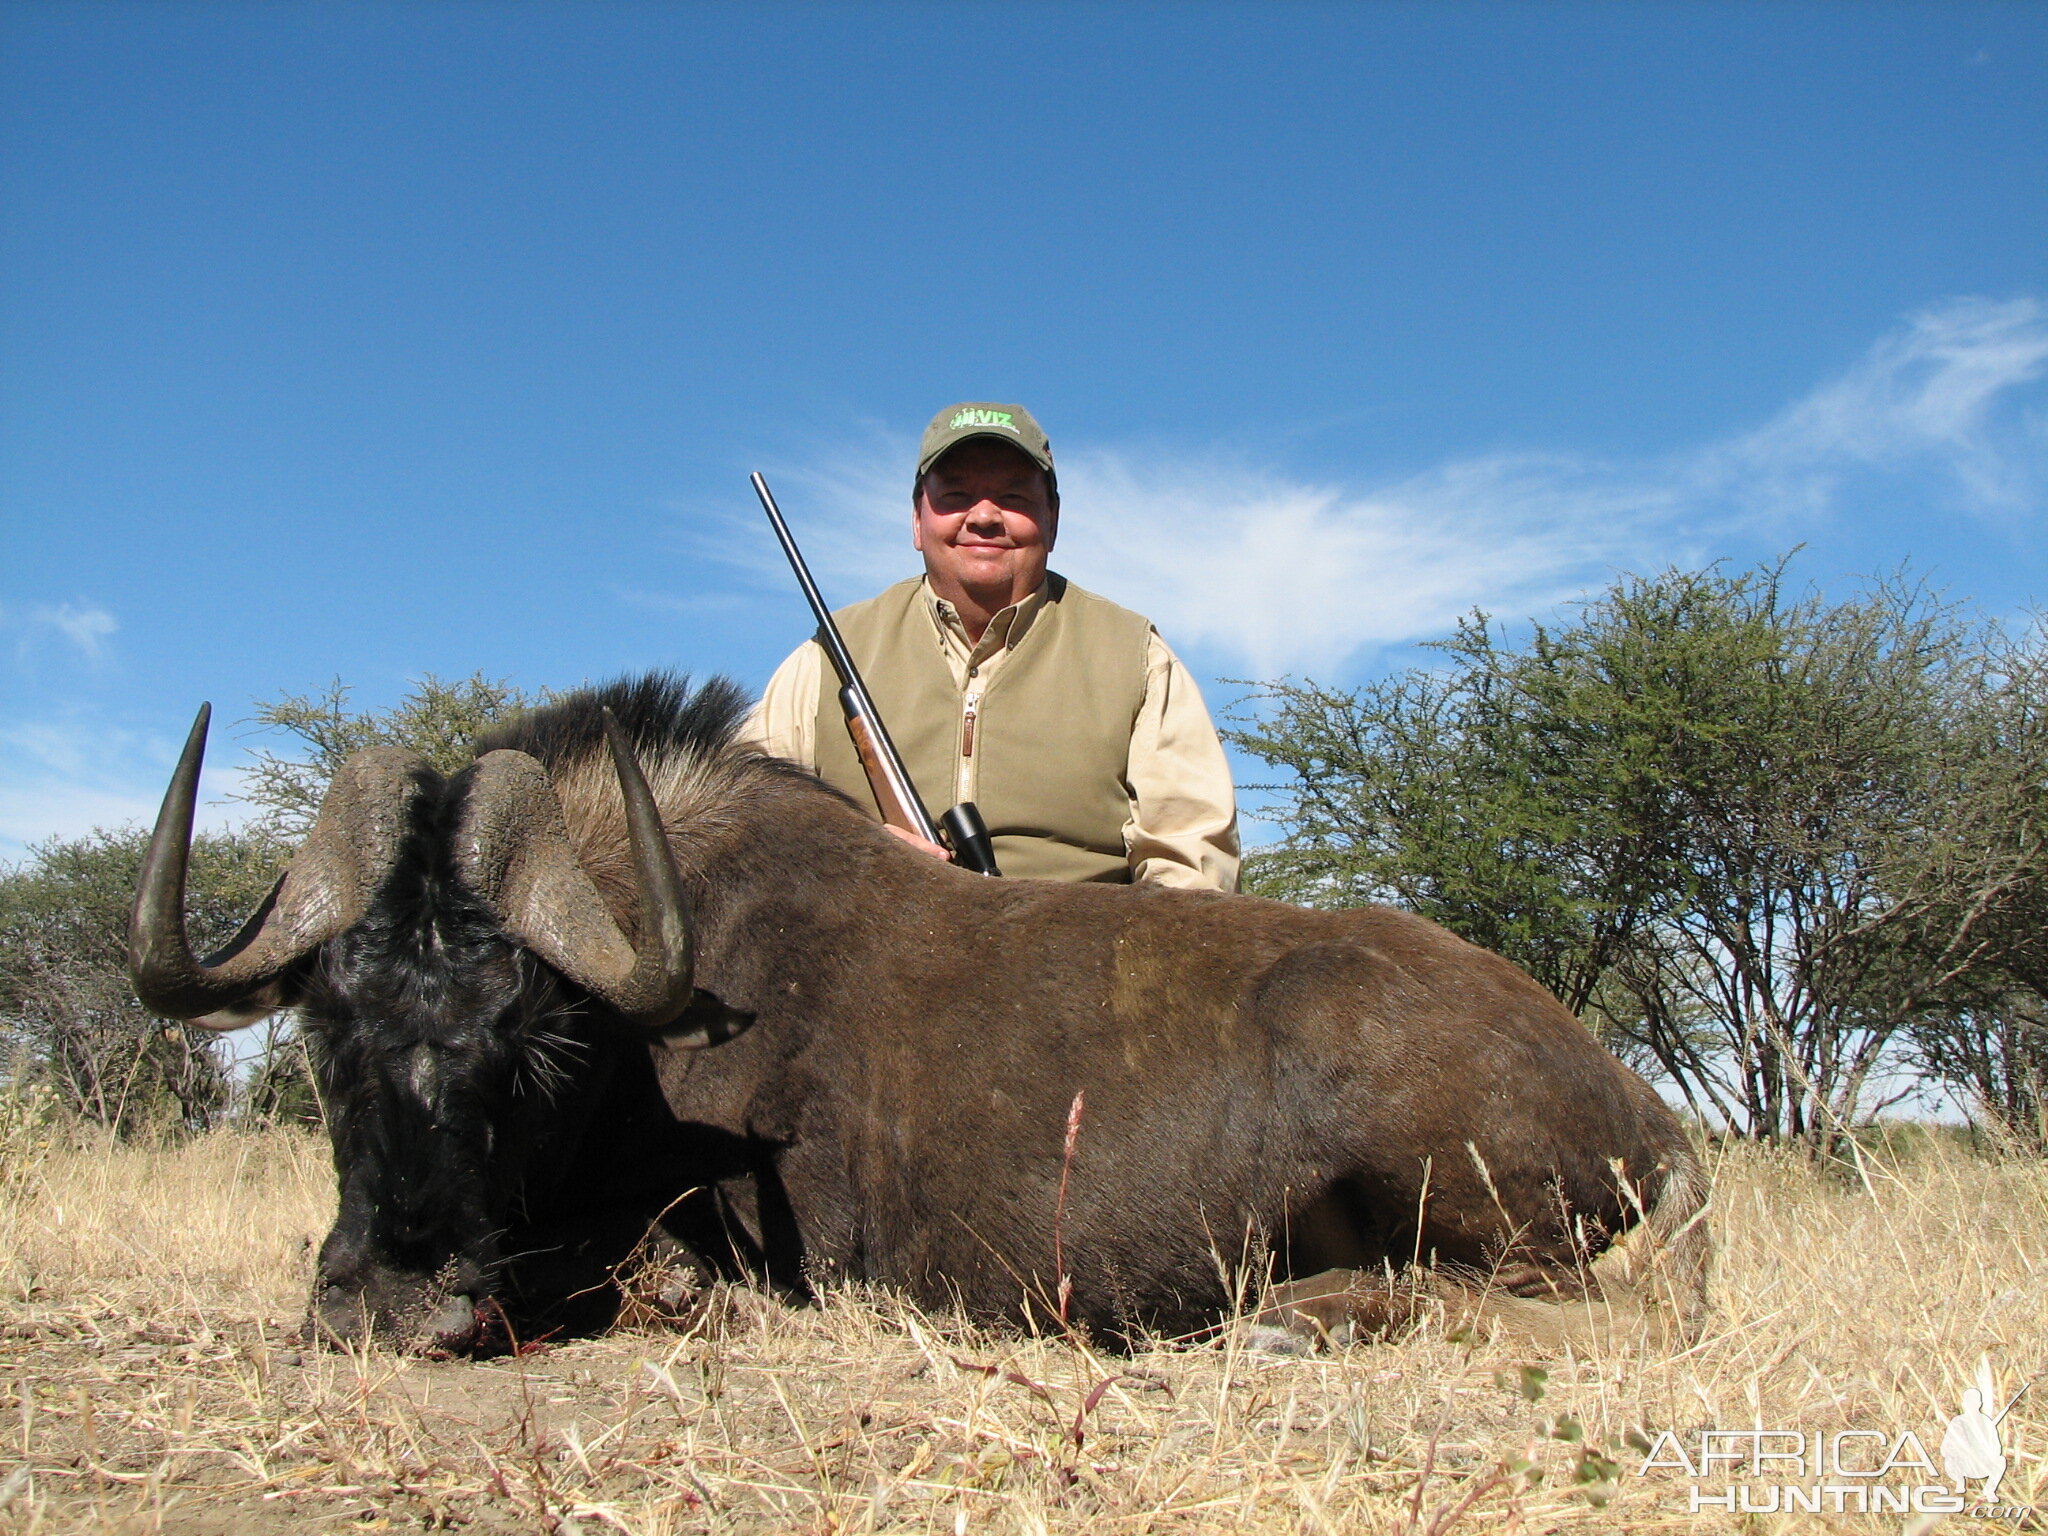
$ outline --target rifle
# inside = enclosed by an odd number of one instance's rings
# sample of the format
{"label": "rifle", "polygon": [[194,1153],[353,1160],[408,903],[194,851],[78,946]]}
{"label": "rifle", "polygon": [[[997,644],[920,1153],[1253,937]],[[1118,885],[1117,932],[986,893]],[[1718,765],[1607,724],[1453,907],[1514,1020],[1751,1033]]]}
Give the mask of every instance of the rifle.
{"label": "rifle", "polygon": [[819,639],[841,682],[838,697],[851,737],[885,822],[934,843],[950,845],[955,863],[986,876],[1000,875],[987,828],[974,802],[963,802],[950,808],[943,817],[943,829],[932,820],[881,720],[880,715],[761,473],[752,473],[751,482],[819,624]]}

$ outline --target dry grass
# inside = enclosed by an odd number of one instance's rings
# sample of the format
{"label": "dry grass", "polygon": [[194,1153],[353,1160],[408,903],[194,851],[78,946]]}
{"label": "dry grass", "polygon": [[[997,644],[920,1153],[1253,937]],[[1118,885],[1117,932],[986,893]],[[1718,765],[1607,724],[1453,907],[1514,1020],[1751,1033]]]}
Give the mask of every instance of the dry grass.
{"label": "dry grass", "polygon": [[[2048,1166],[1980,1160],[1935,1137],[1839,1179],[1754,1147],[1719,1155],[1717,1320],[1708,1340],[1680,1354],[1620,1336],[1539,1363],[1549,1374],[1539,1402],[1518,1391],[1534,1358],[1503,1341],[1447,1340],[1438,1330],[1320,1358],[1264,1357],[1229,1344],[1110,1357],[1065,1341],[991,1336],[872,1293],[836,1292],[814,1309],[786,1309],[750,1292],[720,1291],[689,1332],[630,1331],[482,1364],[306,1352],[291,1342],[332,1191],[323,1149],[306,1136],[224,1133],[171,1149],[0,1144],[0,1527],[26,1532],[434,1529],[652,1532],[1359,1532],[1899,1530],[1901,1517],[1688,1515],[1682,1477],[1638,1474],[1629,1431],[1692,1427],[1916,1430],[1931,1453],[1980,1353],[1988,1351],[2009,1391],[2048,1366]],[[2048,1383],[2006,1419],[2007,1499],[2048,1510]],[[1950,1517],[1953,1530],[2019,1529],[2005,1520]]]}

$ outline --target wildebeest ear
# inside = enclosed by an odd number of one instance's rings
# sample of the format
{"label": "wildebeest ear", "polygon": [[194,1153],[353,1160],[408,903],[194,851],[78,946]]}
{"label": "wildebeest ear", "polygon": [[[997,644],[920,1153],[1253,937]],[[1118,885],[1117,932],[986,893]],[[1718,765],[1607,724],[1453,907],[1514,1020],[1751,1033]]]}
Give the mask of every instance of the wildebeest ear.
{"label": "wildebeest ear", "polygon": [[218,1031],[225,1031],[243,1028],[279,1011],[286,1006],[282,982],[275,977],[253,993],[232,1005],[186,1022],[195,1027]]}
{"label": "wildebeest ear", "polygon": [[701,989],[695,989],[689,1006],[674,1022],[657,1032],[658,1038],[668,1047],[682,1049],[699,1049],[722,1044],[751,1028],[756,1020],[754,1014],[733,1008],[714,995]]}

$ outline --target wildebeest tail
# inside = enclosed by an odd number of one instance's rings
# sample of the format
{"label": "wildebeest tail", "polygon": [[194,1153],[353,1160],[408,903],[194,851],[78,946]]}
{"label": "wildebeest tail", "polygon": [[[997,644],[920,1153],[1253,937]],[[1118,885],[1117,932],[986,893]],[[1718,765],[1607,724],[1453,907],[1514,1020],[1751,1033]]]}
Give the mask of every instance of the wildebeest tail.
{"label": "wildebeest tail", "polygon": [[1666,1153],[1664,1179],[1648,1209],[1642,1230],[1629,1245],[1628,1278],[1647,1295],[1670,1310],[1688,1339],[1697,1337],[1705,1322],[1713,1243],[1707,1218],[1711,1185],[1704,1166],[1690,1144],[1678,1143]]}

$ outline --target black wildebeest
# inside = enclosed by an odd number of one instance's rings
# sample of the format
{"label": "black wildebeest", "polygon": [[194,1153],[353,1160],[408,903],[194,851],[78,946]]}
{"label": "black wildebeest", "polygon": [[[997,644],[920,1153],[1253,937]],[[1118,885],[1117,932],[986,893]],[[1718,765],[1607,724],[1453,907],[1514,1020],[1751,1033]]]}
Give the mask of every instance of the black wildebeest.
{"label": "black wildebeest", "polygon": [[[197,961],[183,934],[183,873],[206,718],[203,710],[164,804],[138,893],[130,956],[138,995],[157,1012],[225,1029],[281,1006],[298,1010],[328,1112],[340,1187],[339,1219],[320,1253],[313,1321],[325,1334],[468,1346],[484,1299],[543,1290],[549,1261],[611,1253],[680,1194],[666,1222],[710,1263],[801,1283],[819,1271],[884,1282],[982,1316],[1045,1318],[1064,1279],[1072,1321],[1108,1333],[1198,1330],[1229,1309],[1231,1261],[1257,1251],[1298,1298],[1342,1291],[1319,1315],[1373,1317],[1379,1276],[1417,1261],[1530,1289],[1567,1276],[1646,1213],[1688,1301],[1705,1271],[1704,1179],[1672,1112],[1525,973],[1426,921],[1388,908],[1319,912],[1246,897],[1155,888],[985,879],[913,853],[811,775],[733,743],[744,699],[720,680],[695,693],[656,674],[570,697],[496,732],[449,778],[394,748],[363,751],[342,767],[285,878],[226,951]],[[1077,1091],[1086,1107],[1070,1158],[1065,1130]]]}

